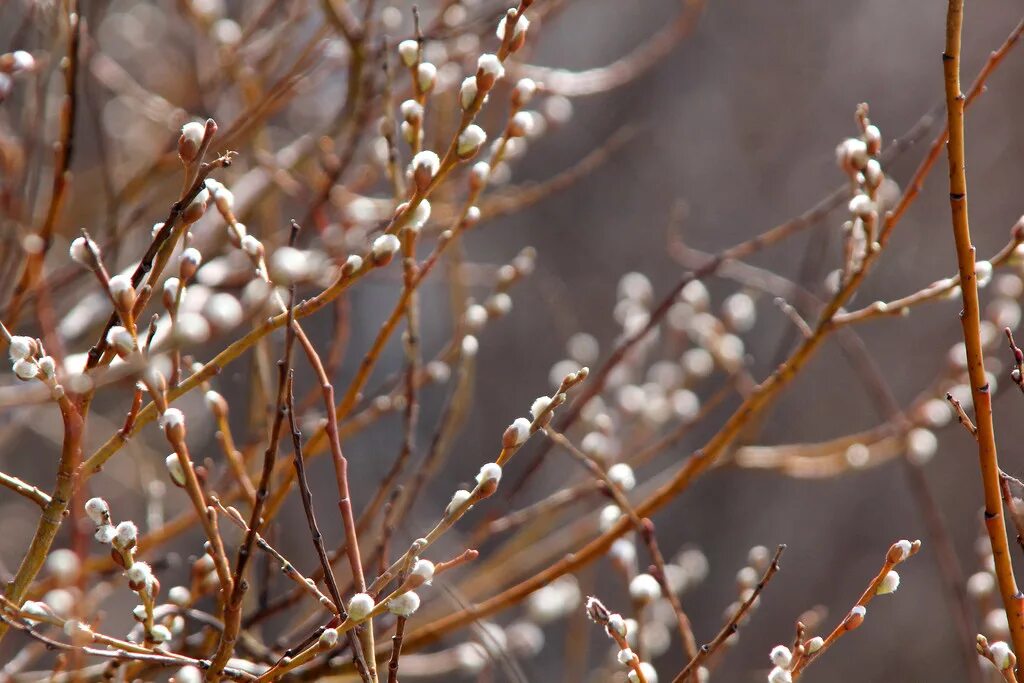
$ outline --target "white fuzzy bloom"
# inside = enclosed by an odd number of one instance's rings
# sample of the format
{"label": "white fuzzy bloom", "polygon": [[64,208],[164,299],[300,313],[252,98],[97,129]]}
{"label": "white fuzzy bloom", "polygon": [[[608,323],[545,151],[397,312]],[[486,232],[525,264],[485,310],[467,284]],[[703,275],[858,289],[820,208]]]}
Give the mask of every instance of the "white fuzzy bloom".
{"label": "white fuzzy bloom", "polygon": [[551,402],[550,396],[540,396],[531,404],[530,413],[535,420],[547,409]]}
{"label": "white fuzzy bloom", "polygon": [[520,105],[524,105],[533,97],[537,90],[537,84],[533,79],[527,78],[521,78],[516,84],[514,88],[514,94]]}
{"label": "white fuzzy bloom", "polygon": [[429,62],[421,62],[417,68],[417,84],[420,92],[425,92],[430,90],[434,86],[437,76],[437,69],[435,65]]}
{"label": "white fuzzy bloom", "polygon": [[487,309],[477,303],[467,307],[463,317],[463,320],[467,328],[472,332],[476,332],[483,328],[488,319]]}
{"label": "white fuzzy bloom", "polygon": [[401,59],[405,66],[410,68],[415,64],[418,59],[419,51],[419,45],[416,40],[409,39],[400,42],[397,49]]}
{"label": "white fuzzy bloom", "polygon": [[363,264],[363,260],[361,256],[353,254],[347,258],[343,269],[351,273],[355,273],[361,269]]}
{"label": "white fuzzy bloom", "polygon": [[[181,284],[179,278],[175,277],[170,277],[163,283],[163,296],[166,301],[174,302],[178,297],[178,291]],[[184,296],[184,292],[182,292],[182,299]]]}
{"label": "white fuzzy bloom", "polygon": [[460,489],[455,492],[445,511],[445,516],[452,516],[466,501],[470,499],[472,495],[468,490]]}
{"label": "white fuzzy bloom", "polygon": [[482,466],[476,478],[477,485],[483,485],[493,481],[497,485],[501,478],[502,472],[501,466],[496,463],[491,462]]}
{"label": "white fuzzy bloom", "polygon": [[39,372],[39,368],[34,361],[22,358],[17,360],[13,363],[13,371],[18,378],[25,381],[31,380],[38,376]]}
{"label": "white fuzzy bloom", "polygon": [[472,335],[467,335],[462,338],[462,354],[468,358],[473,357],[480,348],[480,342]]}
{"label": "white fuzzy bloom", "polygon": [[333,648],[337,643],[339,638],[339,634],[337,630],[333,628],[326,628],[319,638],[319,645],[324,648]]}
{"label": "white fuzzy bloom", "polygon": [[983,288],[991,281],[993,270],[992,265],[990,261],[979,261],[975,263],[977,283],[978,288]]}
{"label": "white fuzzy bloom", "polygon": [[252,257],[259,257],[263,252],[263,246],[260,240],[250,234],[246,234],[241,241],[241,246],[242,250]]}
{"label": "white fuzzy bloom", "polygon": [[183,221],[190,223],[199,220],[205,212],[207,208],[210,196],[209,190],[204,186],[196,195],[192,201],[186,208],[183,214]]}
{"label": "white fuzzy bloom", "polygon": [[167,594],[169,602],[180,607],[187,606],[191,601],[191,591],[185,586],[178,585],[170,588]]}
{"label": "white fuzzy bloom", "polygon": [[138,534],[137,526],[131,521],[127,520],[121,522],[116,526],[114,543],[119,547],[124,548],[136,542]]}
{"label": "white fuzzy bloom", "polygon": [[[529,26],[529,21],[526,16],[520,16],[517,21],[514,28],[510,39],[517,38],[526,32]],[[502,16],[497,25],[496,34],[499,40],[506,40],[507,31],[507,24],[508,14]]]}
{"label": "white fuzzy bloom", "polygon": [[777,666],[772,669],[768,676],[768,683],[792,683],[792,676],[790,672],[782,667]]}
{"label": "white fuzzy bloom", "polygon": [[125,575],[130,582],[137,585],[145,585],[149,583],[153,577],[151,568],[147,562],[136,561],[126,570]]}
{"label": "white fuzzy bloom", "polygon": [[632,662],[635,656],[634,652],[629,648],[626,648],[619,651],[617,655],[617,659],[620,664],[625,665],[630,665]]}
{"label": "white fuzzy bloom", "polygon": [[396,253],[399,249],[401,245],[400,241],[395,235],[389,234],[385,234],[378,237],[373,243],[371,251],[372,255],[378,259],[389,257]]}
{"label": "white fuzzy bloom", "polygon": [[862,605],[856,605],[850,610],[850,615],[859,617],[864,618],[866,615],[866,608]]}
{"label": "white fuzzy bloom", "polygon": [[74,551],[67,549],[59,549],[50,553],[46,560],[46,567],[49,572],[62,583],[66,583],[75,579],[79,574],[81,563],[78,557]]}
{"label": "white fuzzy bloom", "polygon": [[81,621],[72,619],[65,622],[63,628],[65,635],[73,638],[82,635],[91,634],[91,627],[87,624]]}
{"label": "white fuzzy bloom", "polygon": [[16,50],[11,53],[12,63],[12,73],[19,73],[33,69],[36,63],[32,54],[24,50]]}
{"label": "white fuzzy bloom", "polygon": [[368,617],[375,607],[375,603],[373,597],[365,593],[357,593],[349,600],[348,607],[349,619],[359,621]]}
{"label": "white fuzzy bloom", "polygon": [[625,621],[621,615],[617,613],[609,614],[607,628],[611,631],[623,637],[626,637],[628,630]]}
{"label": "white fuzzy bloom", "polygon": [[112,347],[119,353],[126,354],[131,352],[135,347],[135,341],[131,334],[122,326],[114,326],[109,329],[106,338],[107,344]]}
{"label": "white fuzzy bloom", "polygon": [[34,347],[34,341],[31,337],[25,336],[17,336],[11,336],[9,348],[9,354],[12,361],[27,359],[32,354]]}
{"label": "white fuzzy bloom", "polygon": [[909,557],[910,553],[912,549],[912,544],[909,540],[903,539],[894,544],[899,548],[899,556],[897,559],[901,561]]}
{"label": "white fuzzy bloom", "polygon": [[181,410],[173,407],[167,409],[160,418],[160,424],[165,430],[184,425],[185,418]]}
{"label": "white fuzzy bloom", "polygon": [[609,504],[601,509],[599,516],[599,526],[602,532],[607,531],[615,525],[621,516],[621,510],[617,505]]}
{"label": "white fuzzy bloom", "polygon": [[513,117],[510,124],[510,131],[513,136],[527,136],[532,132],[534,124],[533,115],[527,111],[519,111]]}
{"label": "white fuzzy bloom", "polygon": [[776,666],[785,669],[789,669],[792,659],[792,651],[786,646],[780,644],[771,649],[770,656],[770,661]]}
{"label": "white fuzzy bloom", "polygon": [[531,421],[523,417],[519,417],[510,425],[510,429],[513,429],[515,434],[515,445],[518,446],[525,442],[529,437],[530,433]]}
{"label": "white fuzzy bloom", "polygon": [[198,148],[201,144],[205,136],[205,125],[199,122],[194,121],[184,124],[181,130],[181,136],[185,138],[188,143]]}
{"label": "white fuzzy bloom", "polygon": [[808,654],[811,654],[818,651],[823,646],[824,642],[823,638],[819,636],[816,636],[805,643],[805,648]]}
{"label": "white fuzzy bloom", "polygon": [[411,164],[414,172],[423,169],[427,172],[431,178],[436,175],[440,167],[440,158],[436,153],[430,150],[425,150],[416,154],[413,158]]}
{"label": "white fuzzy bloom", "polygon": [[736,579],[738,585],[743,589],[751,589],[757,584],[758,578],[757,570],[750,566],[746,566],[737,572]]}
{"label": "white fuzzy bloom", "polygon": [[180,344],[185,345],[190,345],[203,343],[209,338],[210,332],[210,326],[207,320],[201,315],[197,313],[187,312],[179,315],[174,331],[175,340]]}
{"label": "white fuzzy bloom", "polygon": [[103,524],[109,516],[109,506],[105,499],[99,497],[95,497],[88,500],[84,505],[84,509],[88,517],[97,525]]}
{"label": "white fuzzy bloom", "polygon": [[998,641],[990,644],[989,648],[992,656],[993,662],[997,668],[1001,671],[1005,670],[1011,666],[1011,661],[1010,657],[1011,651],[1009,646],[1006,642]]}
{"label": "white fuzzy bloom", "polygon": [[734,331],[741,332],[747,332],[753,327],[756,321],[756,307],[753,299],[744,292],[738,292],[726,298],[722,306],[722,312],[723,318]]}
{"label": "white fuzzy bloom", "polygon": [[387,605],[388,609],[391,613],[401,617],[409,617],[417,610],[420,604],[420,598],[414,591],[408,591],[388,601]]}
{"label": "white fuzzy bloom", "polygon": [[[506,292],[497,292],[489,297],[485,302],[485,307],[488,311],[496,316],[500,316],[507,315],[512,309],[512,299]],[[478,207],[471,205],[467,211],[466,218],[467,223],[474,224],[479,221],[480,215],[480,211]]]}
{"label": "white fuzzy bloom", "polygon": [[460,104],[463,110],[468,110],[472,106],[476,99],[479,91],[476,76],[470,76],[464,79],[460,87]]}
{"label": "white fuzzy bloom", "polygon": [[637,555],[635,546],[633,542],[626,538],[618,538],[613,543],[609,550],[608,554],[624,565],[631,566],[636,560]]}
{"label": "white fuzzy bloom", "polygon": [[504,74],[504,68],[500,59],[495,54],[484,54],[479,57],[477,65],[479,71],[494,78],[496,80],[501,78]]}
{"label": "white fuzzy bloom", "polygon": [[[652,665],[646,662],[640,662],[640,668],[647,682],[648,683],[657,683],[658,679],[656,671]],[[629,683],[639,683],[639,678],[634,670],[630,670],[627,677]]]}
{"label": "white fuzzy bloom", "polygon": [[419,231],[424,226],[429,219],[431,214],[431,203],[427,200],[423,198],[417,205],[413,211],[412,215],[409,220],[409,228]]}
{"label": "white fuzzy bloom", "polygon": [[91,246],[93,251],[98,252],[98,248],[94,242],[83,237],[78,237],[72,241],[69,250],[70,257],[79,264],[87,267],[91,267],[93,262],[91,253],[89,247]]}
{"label": "white fuzzy bloom", "polygon": [[289,285],[305,278],[308,274],[308,261],[306,255],[301,251],[291,246],[282,246],[274,251],[268,264],[271,277],[277,284]]}
{"label": "white fuzzy bloom", "polygon": [[240,323],[244,315],[243,309],[239,301],[232,295],[226,292],[217,292],[210,297],[203,306],[203,314],[213,327],[223,330],[232,328]]}
{"label": "white fuzzy bloom", "polygon": [[992,574],[986,571],[979,571],[969,577],[966,584],[968,593],[972,598],[978,599],[983,598],[991,594],[995,587],[995,580]]}
{"label": "white fuzzy bloom", "polygon": [[895,592],[899,588],[900,580],[899,574],[895,571],[889,571],[880,583],[876,591],[876,595],[883,595]]}
{"label": "white fuzzy bloom", "polygon": [[116,536],[116,529],[111,524],[103,524],[97,527],[94,537],[97,541],[103,544],[111,544]]}
{"label": "white fuzzy bloom", "polygon": [[225,213],[233,210],[234,206],[234,196],[233,192],[220,183],[213,185],[207,180],[207,186],[211,191],[214,200],[219,210]]}
{"label": "white fuzzy bloom", "polygon": [[916,464],[924,464],[931,460],[937,451],[938,445],[938,440],[934,432],[925,428],[920,427],[908,431],[906,442],[907,456]]}
{"label": "white fuzzy bloom", "polygon": [[43,356],[38,360],[37,365],[42,375],[46,378],[54,378],[56,371],[56,361],[50,356]]}
{"label": "white fuzzy bloom", "polygon": [[477,124],[470,124],[459,136],[457,146],[457,152],[460,157],[468,157],[477,152],[487,139],[486,133]]}
{"label": "white fuzzy bloom", "polygon": [[166,457],[165,464],[172,481],[179,486],[184,487],[186,482],[185,472],[180,461],[179,457],[175,452]]}
{"label": "white fuzzy bloom", "polygon": [[195,271],[202,262],[202,255],[200,251],[194,247],[189,247],[183,251],[180,257],[179,262],[181,266],[188,267]]}
{"label": "white fuzzy bloom", "polygon": [[467,674],[475,674],[480,672],[487,664],[490,660],[484,647],[478,643],[472,642],[465,642],[456,646],[454,653],[456,661],[460,671]]}
{"label": "white fuzzy bloom", "polygon": [[150,635],[155,643],[162,643],[171,640],[172,636],[171,631],[165,626],[161,624],[155,624],[150,631]]}
{"label": "white fuzzy bloom", "polygon": [[838,145],[836,149],[836,159],[840,167],[852,167],[858,169],[863,168],[868,159],[868,152],[866,143],[860,139],[848,138]]}
{"label": "white fuzzy bloom", "polygon": [[[24,602],[21,608],[22,615],[30,615],[32,617],[40,617],[44,619],[51,616],[51,611],[45,603],[36,601],[29,600]],[[39,623],[41,619],[36,619],[25,616],[24,620],[31,624]]]}
{"label": "white fuzzy bloom", "polygon": [[868,196],[859,192],[850,201],[848,207],[849,212],[855,216],[863,218],[868,218],[875,209],[874,204]]}
{"label": "white fuzzy bloom", "polygon": [[607,474],[611,481],[625,491],[631,490],[635,487],[636,481],[633,470],[627,463],[618,463],[613,465],[608,469]]}
{"label": "white fuzzy bloom", "polygon": [[426,585],[430,585],[433,579],[435,571],[435,566],[433,562],[425,559],[418,559],[413,565],[410,574],[421,578]]}
{"label": "white fuzzy bloom", "polygon": [[62,588],[58,588],[49,591],[44,594],[42,601],[56,614],[62,616],[66,616],[70,614],[76,603],[76,597],[68,590]]}
{"label": "white fuzzy bloom", "polygon": [[400,104],[400,111],[403,118],[407,121],[418,121],[422,119],[424,111],[423,106],[415,100],[411,99],[407,99]]}
{"label": "white fuzzy bloom", "polygon": [[651,574],[643,573],[636,576],[630,581],[629,588],[629,592],[632,599],[636,601],[645,603],[650,602],[662,596],[661,587],[657,580]]}
{"label": "white fuzzy bloom", "polygon": [[487,162],[481,161],[474,164],[471,170],[470,175],[474,182],[481,183],[485,182],[489,176],[491,169],[490,165]]}

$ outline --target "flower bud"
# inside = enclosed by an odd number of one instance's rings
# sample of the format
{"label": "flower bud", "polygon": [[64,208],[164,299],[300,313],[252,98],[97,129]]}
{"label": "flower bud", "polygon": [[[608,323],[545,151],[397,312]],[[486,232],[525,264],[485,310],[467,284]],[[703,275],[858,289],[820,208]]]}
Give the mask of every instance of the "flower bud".
{"label": "flower bud", "polygon": [[26,359],[18,359],[13,364],[12,368],[14,373],[20,380],[27,381],[31,380],[37,377],[39,373],[39,367],[34,361]]}
{"label": "flower bud", "polygon": [[431,585],[435,572],[435,566],[433,562],[425,559],[417,559],[410,572],[410,576],[418,578],[418,583],[427,585]]}
{"label": "flower bud", "polygon": [[408,39],[400,42],[398,46],[398,52],[402,61],[406,67],[412,68],[416,63],[419,58],[419,44],[417,40]]}
{"label": "flower bud", "polygon": [[189,247],[182,252],[179,258],[179,270],[180,282],[186,282],[191,279],[195,274],[202,261],[202,255],[200,251],[193,247]]}
{"label": "flower bud", "polygon": [[480,127],[475,124],[471,124],[464,129],[459,135],[457,145],[457,154],[462,159],[469,159],[477,153],[486,140],[486,133]]}
{"label": "flower bud", "polygon": [[502,437],[502,444],[503,448],[508,449],[519,446],[524,443],[529,438],[530,434],[531,422],[523,417],[519,417],[507,428]]}
{"label": "flower bud", "polygon": [[127,329],[122,326],[113,326],[108,331],[106,338],[107,344],[115,350],[120,356],[125,357],[131,353],[135,348],[135,340]]}
{"label": "flower bud", "polygon": [[23,359],[27,359],[34,355],[37,347],[35,342],[32,338],[27,336],[13,335],[10,340],[9,349],[9,356],[12,361]]}
{"label": "flower bud", "polygon": [[435,152],[429,150],[425,150],[418,153],[413,157],[411,165],[413,177],[417,188],[420,192],[424,192],[440,169],[440,160],[438,156]]}
{"label": "flower bud", "polygon": [[112,543],[118,548],[124,550],[130,549],[134,547],[136,543],[138,534],[138,530],[136,526],[132,521],[126,520],[117,525],[115,531],[115,537]]}
{"label": "flower bud", "polygon": [[876,595],[883,595],[895,592],[899,588],[900,579],[899,574],[895,571],[889,571],[885,576],[876,589]]}
{"label": "flower bud", "polygon": [[86,515],[97,525],[108,523],[110,518],[109,511],[109,506],[105,499],[98,497],[93,497],[85,503],[84,508]]}
{"label": "flower bud", "polygon": [[390,262],[394,255],[400,248],[401,244],[399,240],[395,235],[390,234],[386,234],[378,237],[374,242],[371,249],[371,255],[376,265],[381,266],[385,265]]}
{"label": "flower bud", "polygon": [[516,84],[513,90],[512,97],[512,103],[514,107],[519,108],[524,107],[532,98],[537,90],[537,84],[533,79],[527,78],[522,78]]}
{"label": "flower bud", "polygon": [[130,277],[126,275],[120,274],[110,278],[108,282],[108,290],[111,298],[120,311],[130,311],[135,303],[136,293],[132,285]]}
{"label": "flower bud", "polygon": [[374,599],[369,595],[365,593],[356,593],[350,600],[348,604],[349,619],[356,621],[360,621],[368,617],[375,607]]}
{"label": "flower bud", "polygon": [[470,110],[477,99],[479,90],[476,77],[470,76],[463,80],[460,90],[460,105],[463,110]]}
{"label": "flower bud", "polygon": [[419,597],[414,591],[408,591],[388,601],[387,606],[389,611],[399,617],[407,618],[413,614],[418,608],[421,602]]}
{"label": "flower bud", "polygon": [[186,477],[184,469],[177,453],[171,453],[165,459],[165,464],[171,479],[178,487],[185,487],[186,481]]}
{"label": "flower bud", "polygon": [[95,242],[84,237],[78,237],[72,241],[69,250],[70,257],[77,263],[90,269],[96,269],[99,265],[95,256],[99,254],[99,249]]}
{"label": "flower bud", "polygon": [[485,92],[490,90],[496,81],[500,79],[504,74],[504,68],[500,59],[495,54],[484,54],[479,57],[477,65],[477,76],[478,86]]}
{"label": "flower bud", "polygon": [[422,94],[429,92],[434,88],[437,78],[437,69],[435,65],[429,62],[422,62],[417,66],[416,81],[417,91]]}
{"label": "flower bud", "polygon": [[196,160],[205,135],[205,126],[201,123],[193,121],[188,123],[183,126],[178,142],[178,151],[179,157],[184,164],[191,164]]}

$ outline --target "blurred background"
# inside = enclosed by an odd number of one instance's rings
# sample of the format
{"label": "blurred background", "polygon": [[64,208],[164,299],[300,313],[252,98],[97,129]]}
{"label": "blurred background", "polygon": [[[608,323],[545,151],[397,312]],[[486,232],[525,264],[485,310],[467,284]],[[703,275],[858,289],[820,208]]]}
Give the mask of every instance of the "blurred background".
{"label": "blurred background", "polygon": [[[591,333],[605,359],[623,329],[613,314],[621,276],[632,271],[647,274],[657,300],[686,270],[668,250],[670,227],[693,249],[716,252],[803,213],[846,181],[835,162],[835,145],[857,132],[854,110],[863,101],[888,144],[941,103],[945,5],[921,0],[833,3],[793,0],[784,3],[708,2],[689,35],[638,77],[612,90],[571,98],[571,116],[562,122],[566,102],[549,96],[550,123],[514,164],[509,188],[550,179],[628,128],[629,139],[569,187],[515,213],[482,223],[464,242],[471,261],[506,264],[526,245],[537,248],[536,272],[513,289],[514,310],[481,333],[472,411],[443,471],[433,482],[395,547],[424,533],[453,490],[495,454],[500,434],[540,394],[552,392],[551,372],[575,332]],[[681,596],[699,643],[712,639],[737,595],[736,576],[752,546],[788,544],[780,572],[712,676],[719,681],[764,681],[771,646],[792,640],[795,619],[817,604],[829,609],[821,631],[835,625],[877,571],[890,544],[899,538],[924,539],[923,552],[902,568],[899,593],[872,603],[866,623],[813,666],[807,680],[970,680],[923,520],[908,490],[907,471],[897,459],[825,479],[803,479],[727,466],[713,471],[653,518],[667,556],[686,546],[702,549],[711,568],[706,581]],[[324,20],[316,3],[203,3],[82,2],[88,27],[71,191],[52,256],[54,273],[66,273],[66,243],[82,226],[101,236],[110,225],[127,226],[116,263],[127,268],[180,188],[176,168],[148,170],[173,144],[182,121],[211,115],[226,128],[248,95],[233,88],[203,90],[223,61],[213,55],[238,43],[243,18],[274,4],[272,27],[243,40],[286,41],[267,69],[279,74]],[[1003,246],[1022,211],[1024,138],[1019,120],[1024,55],[1012,51],[967,117],[967,139],[972,233],[981,258]],[[566,2],[530,28],[529,49],[515,60],[575,71],[602,66],[630,53],[680,16],[677,0]],[[746,442],[761,445],[822,441],[879,425],[884,413],[833,340],[782,395]],[[956,271],[942,158],[852,305],[904,296]],[[0,134],[39,155],[57,131],[53,105],[63,86],[45,55],[58,51],[52,2],[0,1],[0,50],[29,49],[49,76],[19,80],[0,106]],[[906,406],[948,369],[950,349],[960,338],[956,300],[921,305],[907,317],[878,319],[855,327],[901,405]],[[269,161],[265,157],[306,133],[329,134],[346,92],[344,45],[327,45],[316,70],[221,179],[228,185]],[[924,469],[966,577],[984,568],[978,552],[981,490],[973,441],[955,424],[936,430],[940,448]],[[825,276],[841,264],[841,228],[847,212],[840,207],[819,224],[749,260],[826,296]],[[57,411],[44,407],[6,408],[0,458],[3,470],[48,487],[59,448]],[[124,518],[146,519],[147,503],[138,493],[163,473],[161,436],[150,427],[89,484]],[[520,663],[527,680],[587,680],[570,666],[570,638],[587,638],[592,668],[606,665],[607,640],[579,609],[570,620],[545,627],[546,648]],[[48,195],[48,163],[19,170],[6,155],[8,199],[0,228],[5,302],[18,267],[27,214],[11,197],[36,201]],[[355,289],[349,298],[352,336],[336,384],[344,387],[399,291],[396,269]],[[996,0],[968,6],[964,34],[964,80],[966,84],[1021,18],[1019,3]],[[368,499],[402,442],[400,417],[393,416],[346,443],[358,504]],[[793,343],[793,323],[764,295],[757,294],[757,323],[743,337],[752,377],[762,380]],[[1023,476],[1021,402],[1003,364],[995,407],[1002,468]],[[579,466],[554,449],[523,495],[499,496],[473,513],[480,519],[520,507],[579,477]],[[0,571],[14,572],[35,526],[31,508],[8,491],[0,492]],[[282,181],[244,220],[261,238],[306,213]],[[733,394],[682,442],[637,473],[642,481],[679,462],[717,430],[738,400]],[[424,349],[442,346],[451,328],[447,287],[437,278],[423,289]],[[291,500],[272,533],[284,555],[313,561],[297,500]],[[581,590],[601,596],[611,608],[629,611],[623,580],[600,563],[579,575]],[[121,418],[130,386],[105,397],[87,437],[92,447],[104,441]],[[243,420],[252,370],[240,362],[216,382]],[[936,129],[884,168],[901,186],[914,171]],[[426,390],[418,445],[429,444],[447,391]],[[71,310],[93,283],[80,277],[53,294],[58,314]],[[672,646],[654,662],[663,680],[670,680],[685,661],[673,632]],[[107,623],[128,626],[126,589],[106,601]],[[402,366],[398,339],[389,345],[371,388]],[[399,3],[388,31],[395,41],[411,35],[410,7]],[[739,284],[714,277],[707,282],[714,310]],[[517,480],[538,449],[539,437],[508,467]],[[333,510],[330,481],[313,481],[325,517]],[[326,342],[332,331],[328,315],[307,322],[313,337]],[[471,17],[498,17],[503,5],[468,2]],[[114,197],[140,177],[146,187],[122,205]],[[91,323],[68,350],[85,351],[98,328]],[[989,633],[985,610],[972,600],[976,632]],[[344,192],[323,222],[345,221]],[[173,548],[183,560],[196,551],[196,534]],[[214,425],[197,422],[189,437],[202,444]],[[201,401],[192,396],[181,402],[187,415],[202,416]],[[497,135],[502,115],[490,110],[485,128]],[[221,347],[214,343],[194,350],[201,361]],[[0,660],[21,643],[17,635],[4,642]],[[171,512],[185,500],[173,490],[166,501]],[[341,528],[325,522],[325,534],[336,543]],[[507,680],[511,674],[498,666],[489,680]]]}

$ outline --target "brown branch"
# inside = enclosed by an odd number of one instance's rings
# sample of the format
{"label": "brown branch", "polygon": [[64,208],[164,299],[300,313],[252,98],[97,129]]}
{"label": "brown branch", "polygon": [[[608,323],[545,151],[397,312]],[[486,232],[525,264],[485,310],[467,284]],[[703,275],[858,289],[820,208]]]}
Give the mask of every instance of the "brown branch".
{"label": "brown branch", "polygon": [[694,672],[721,647],[731,637],[738,631],[740,623],[758,599],[761,593],[780,568],[779,561],[787,546],[781,543],[777,548],[770,564],[749,596],[737,609],[711,642],[701,645],[699,653],[691,659],[679,674],[674,678],[672,683],[685,683]]}
{"label": "brown branch", "polygon": [[945,49],[942,58],[944,75],[949,137],[947,148],[950,183],[949,193],[963,304],[963,310],[960,317],[967,352],[968,370],[976,417],[979,464],[984,492],[985,524],[991,544],[999,590],[1007,617],[1014,652],[1024,652],[1024,599],[1017,587],[1010,556],[1000,490],[999,467],[992,414],[992,401],[989,382],[986,376],[980,326],[980,305],[975,264],[975,249],[971,242],[968,214],[964,122],[965,97],[960,89],[961,36],[963,17],[963,0],[948,0]]}

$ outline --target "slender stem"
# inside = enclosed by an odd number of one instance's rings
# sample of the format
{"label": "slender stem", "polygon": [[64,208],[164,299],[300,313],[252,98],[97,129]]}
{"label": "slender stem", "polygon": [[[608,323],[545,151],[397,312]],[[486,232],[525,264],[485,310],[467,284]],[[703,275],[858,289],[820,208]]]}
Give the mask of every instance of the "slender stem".
{"label": "slender stem", "polygon": [[949,136],[947,151],[949,166],[951,215],[961,286],[963,309],[960,316],[967,356],[967,366],[975,412],[975,420],[979,462],[984,493],[985,525],[991,545],[999,590],[1006,613],[1014,652],[1024,652],[1024,599],[1017,587],[1010,556],[1000,489],[1000,474],[994,430],[990,386],[985,372],[980,323],[980,306],[975,261],[975,249],[971,242],[968,213],[964,124],[965,97],[960,88],[961,38],[964,0],[950,0],[948,4],[945,49],[942,56],[944,76]]}

